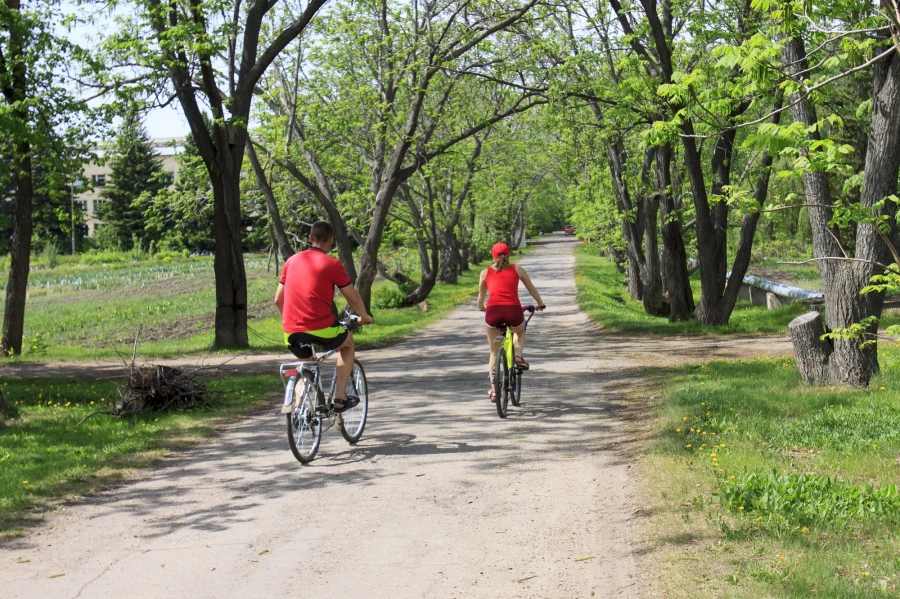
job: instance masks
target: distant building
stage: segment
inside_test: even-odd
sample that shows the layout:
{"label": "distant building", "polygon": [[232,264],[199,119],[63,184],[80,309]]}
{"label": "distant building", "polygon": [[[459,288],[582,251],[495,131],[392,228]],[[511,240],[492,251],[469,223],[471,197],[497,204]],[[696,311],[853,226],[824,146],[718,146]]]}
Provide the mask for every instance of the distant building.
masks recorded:
{"label": "distant building", "polygon": [[[104,200],[99,194],[105,186],[112,183],[111,178],[111,164],[99,165],[93,160],[85,165],[83,173],[86,180],[92,181],[94,189],[74,196],[74,203],[79,206],[85,215],[88,228],[88,237],[94,237],[96,226],[103,223],[97,217],[100,206]],[[162,169],[165,173],[170,185],[172,185],[178,176],[179,164],[177,157],[184,149],[184,137],[171,137],[169,138],[153,138],[151,142],[157,155],[161,158]],[[104,155],[105,150],[101,149],[96,152],[100,156]]]}

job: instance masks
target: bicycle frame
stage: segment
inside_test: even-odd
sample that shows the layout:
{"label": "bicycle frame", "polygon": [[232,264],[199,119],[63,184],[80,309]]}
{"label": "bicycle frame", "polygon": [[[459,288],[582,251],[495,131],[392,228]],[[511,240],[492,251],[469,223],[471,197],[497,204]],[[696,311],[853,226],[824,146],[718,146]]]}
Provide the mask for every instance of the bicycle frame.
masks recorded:
{"label": "bicycle frame", "polygon": [[[281,364],[279,373],[286,392],[286,397],[293,397],[293,390],[299,378],[300,372],[305,369],[313,373],[313,384],[317,390],[322,391],[320,363],[338,352],[337,349],[329,351],[320,356],[316,356],[316,350],[314,346],[310,345],[313,354],[311,359]],[[337,366],[335,366],[335,371],[332,377],[328,394],[323,397],[328,398],[333,397],[336,387],[337,373]],[[317,406],[321,397],[317,393]]]}
{"label": "bicycle frame", "polygon": [[[502,343],[507,365],[510,370],[514,367],[514,349],[513,332],[509,326],[502,326],[503,334],[497,336],[492,343]],[[523,311],[529,312],[529,316],[525,319],[523,332],[527,331],[528,324],[536,311],[533,305],[523,307]]]}

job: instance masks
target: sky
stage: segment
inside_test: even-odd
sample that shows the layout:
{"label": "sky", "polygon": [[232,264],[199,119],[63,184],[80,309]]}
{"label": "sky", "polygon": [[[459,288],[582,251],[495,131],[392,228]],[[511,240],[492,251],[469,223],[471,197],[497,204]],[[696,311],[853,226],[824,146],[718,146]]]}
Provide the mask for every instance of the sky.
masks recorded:
{"label": "sky", "polygon": [[186,120],[180,110],[180,106],[177,101],[164,108],[157,108],[150,111],[145,119],[144,124],[151,138],[174,137],[183,137],[189,134],[190,130]]}

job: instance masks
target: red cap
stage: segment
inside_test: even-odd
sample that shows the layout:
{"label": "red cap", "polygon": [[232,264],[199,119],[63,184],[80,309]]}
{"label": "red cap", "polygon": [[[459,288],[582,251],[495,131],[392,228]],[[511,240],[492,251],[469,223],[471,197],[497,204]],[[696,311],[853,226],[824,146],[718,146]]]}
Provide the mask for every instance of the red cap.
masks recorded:
{"label": "red cap", "polygon": [[510,251],[508,246],[504,243],[500,242],[495,244],[492,248],[492,255],[494,259],[502,255],[510,256]]}

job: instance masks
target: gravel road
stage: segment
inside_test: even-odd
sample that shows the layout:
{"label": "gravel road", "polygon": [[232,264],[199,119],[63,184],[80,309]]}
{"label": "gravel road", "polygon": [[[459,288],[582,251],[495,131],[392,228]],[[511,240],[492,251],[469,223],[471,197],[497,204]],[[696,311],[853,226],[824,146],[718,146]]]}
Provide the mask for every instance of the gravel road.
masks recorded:
{"label": "gravel road", "polygon": [[[146,597],[255,597],[296,596],[384,598],[502,598],[643,597],[646,578],[638,568],[634,542],[641,504],[632,464],[619,442],[628,443],[625,416],[631,408],[617,390],[646,374],[649,367],[718,355],[789,352],[783,339],[710,339],[705,354],[677,339],[659,340],[600,335],[575,302],[573,242],[560,239],[549,241],[522,260],[549,308],[532,321],[525,353],[533,367],[524,380],[523,405],[502,422],[488,399],[487,352],[480,315],[470,302],[440,322],[391,347],[360,353],[370,379],[370,416],[363,441],[350,448],[335,429],[325,432],[318,459],[302,467],[289,452],[277,397],[268,412],[236,424],[204,446],[167,458],[138,480],[84,499],[46,518],[47,526],[0,546],[0,587],[3,598]],[[228,368],[247,371],[264,367],[275,375],[278,360],[256,356],[230,363]]]}

